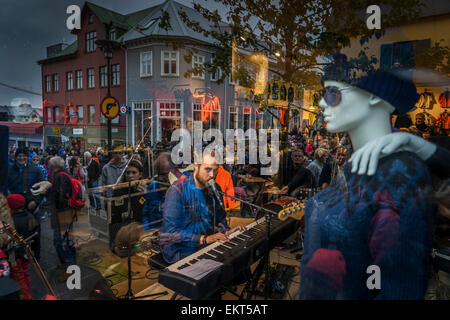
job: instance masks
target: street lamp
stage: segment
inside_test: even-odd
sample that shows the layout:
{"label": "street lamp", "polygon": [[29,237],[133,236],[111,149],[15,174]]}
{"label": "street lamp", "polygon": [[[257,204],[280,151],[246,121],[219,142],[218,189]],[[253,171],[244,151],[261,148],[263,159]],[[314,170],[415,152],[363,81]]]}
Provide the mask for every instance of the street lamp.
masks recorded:
{"label": "street lamp", "polygon": [[[111,83],[110,66],[110,61],[113,55],[113,51],[121,47],[121,44],[115,41],[106,39],[104,40],[97,40],[95,42],[98,46],[104,53],[104,55],[107,60],[107,96],[111,96],[110,88],[111,86],[110,81]],[[107,119],[108,150],[111,151],[112,149],[112,119]],[[109,35],[110,25],[106,25],[106,34]]]}

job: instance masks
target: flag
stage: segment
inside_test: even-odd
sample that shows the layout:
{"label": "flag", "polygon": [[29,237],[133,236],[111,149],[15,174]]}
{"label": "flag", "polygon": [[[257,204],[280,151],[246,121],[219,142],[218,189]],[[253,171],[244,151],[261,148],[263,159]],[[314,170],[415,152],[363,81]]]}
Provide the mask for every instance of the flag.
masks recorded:
{"label": "flag", "polygon": [[61,139],[63,143],[65,142],[69,142],[69,138],[61,134]]}

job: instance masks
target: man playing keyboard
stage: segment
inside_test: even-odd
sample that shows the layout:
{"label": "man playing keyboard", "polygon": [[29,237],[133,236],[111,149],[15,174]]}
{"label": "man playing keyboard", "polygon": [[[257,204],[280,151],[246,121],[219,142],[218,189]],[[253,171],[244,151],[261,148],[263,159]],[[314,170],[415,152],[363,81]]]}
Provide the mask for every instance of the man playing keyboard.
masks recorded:
{"label": "man playing keyboard", "polygon": [[[162,254],[167,263],[173,263],[182,259],[196,252],[204,246],[220,240],[224,241],[228,241],[228,235],[238,230],[245,230],[245,227],[239,226],[230,230],[226,220],[226,212],[214,194],[209,186],[208,181],[216,177],[218,170],[218,165],[214,156],[214,152],[204,152],[202,159],[201,164],[195,164],[193,174],[185,173],[171,186],[167,192],[164,206],[163,221],[160,231],[160,243]],[[216,188],[220,190],[220,188],[216,183]]]}

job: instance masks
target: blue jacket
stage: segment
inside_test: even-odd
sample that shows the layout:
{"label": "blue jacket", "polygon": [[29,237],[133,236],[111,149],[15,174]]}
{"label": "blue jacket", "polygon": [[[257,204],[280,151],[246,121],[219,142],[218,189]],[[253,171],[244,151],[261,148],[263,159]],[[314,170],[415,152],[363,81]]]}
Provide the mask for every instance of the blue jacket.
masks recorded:
{"label": "blue jacket", "polygon": [[160,187],[158,181],[154,181],[148,185],[145,204],[143,208],[143,215],[142,222],[145,230],[156,228],[160,228],[162,220],[162,206],[164,201],[164,197],[161,191],[157,191]]}
{"label": "blue jacket", "polygon": [[172,263],[192,254],[200,249],[200,239],[201,235],[209,235],[218,232],[225,233],[229,228],[226,219],[226,213],[219,203],[215,203],[216,223],[217,230],[212,229],[213,223],[213,219],[208,211],[206,202],[202,190],[196,187],[191,173],[184,173],[167,191],[164,205],[163,222],[160,232],[160,244],[164,258],[167,262]]}
{"label": "blue jacket", "polygon": [[25,167],[19,168],[16,163],[14,165],[9,167],[8,176],[8,190],[10,194],[17,193],[23,194],[29,191],[34,184],[39,182],[44,181],[44,176],[41,170],[37,167],[31,164],[27,164]]}

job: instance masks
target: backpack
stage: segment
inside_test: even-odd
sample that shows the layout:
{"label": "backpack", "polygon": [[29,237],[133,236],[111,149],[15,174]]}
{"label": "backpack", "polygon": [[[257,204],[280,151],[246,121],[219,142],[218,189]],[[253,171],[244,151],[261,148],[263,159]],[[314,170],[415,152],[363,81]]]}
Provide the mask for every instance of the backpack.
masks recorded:
{"label": "backpack", "polygon": [[67,203],[68,206],[75,209],[80,209],[84,207],[85,203],[84,188],[80,181],[72,177],[68,174],[64,172],[60,172],[66,175],[71,181],[72,187],[72,195],[70,198],[66,199]]}

